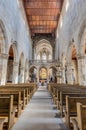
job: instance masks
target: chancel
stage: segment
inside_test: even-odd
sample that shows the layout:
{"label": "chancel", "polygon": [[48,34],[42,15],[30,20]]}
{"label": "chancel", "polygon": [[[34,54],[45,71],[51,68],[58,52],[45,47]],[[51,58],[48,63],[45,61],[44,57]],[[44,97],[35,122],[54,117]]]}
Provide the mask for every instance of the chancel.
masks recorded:
{"label": "chancel", "polygon": [[0,130],[86,130],[86,0],[0,0]]}

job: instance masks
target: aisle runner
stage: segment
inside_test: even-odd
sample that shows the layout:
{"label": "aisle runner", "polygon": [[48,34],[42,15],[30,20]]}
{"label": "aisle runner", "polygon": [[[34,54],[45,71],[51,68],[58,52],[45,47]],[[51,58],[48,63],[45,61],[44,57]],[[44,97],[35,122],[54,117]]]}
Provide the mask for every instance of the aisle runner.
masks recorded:
{"label": "aisle runner", "polygon": [[35,93],[30,102],[26,107],[24,111],[20,117],[17,122],[12,129],[13,130],[66,130],[66,129],[59,115],[59,111],[57,110],[55,105],[53,103],[52,98],[49,93],[46,87],[41,87],[41,85]]}

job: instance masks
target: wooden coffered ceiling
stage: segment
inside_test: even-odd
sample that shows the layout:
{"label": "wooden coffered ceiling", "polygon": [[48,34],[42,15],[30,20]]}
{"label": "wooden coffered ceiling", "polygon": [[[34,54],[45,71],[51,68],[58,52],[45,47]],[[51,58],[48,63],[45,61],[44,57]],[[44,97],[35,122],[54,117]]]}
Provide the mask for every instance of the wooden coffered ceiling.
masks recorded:
{"label": "wooden coffered ceiling", "polygon": [[32,35],[37,34],[54,34],[57,27],[60,14],[62,8],[63,0],[23,0],[24,4],[24,6],[28,22],[31,32]]}

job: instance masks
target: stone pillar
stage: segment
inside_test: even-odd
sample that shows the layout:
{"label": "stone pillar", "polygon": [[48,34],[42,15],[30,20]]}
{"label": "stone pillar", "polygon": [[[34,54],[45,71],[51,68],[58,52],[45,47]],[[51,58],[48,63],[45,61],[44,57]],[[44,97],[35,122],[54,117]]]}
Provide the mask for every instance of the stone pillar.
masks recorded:
{"label": "stone pillar", "polygon": [[32,58],[34,61],[34,44],[32,44]]}
{"label": "stone pillar", "polygon": [[58,67],[57,68],[57,75],[56,73],[57,79],[57,83],[62,83],[62,71],[60,66]]}
{"label": "stone pillar", "polygon": [[18,82],[18,70],[19,66],[18,62],[14,62],[13,65],[13,77],[12,82],[15,84],[19,83]]}
{"label": "stone pillar", "polygon": [[37,83],[39,83],[39,67],[37,67]]}
{"label": "stone pillar", "polygon": [[71,63],[67,63],[67,72],[66,70],[67,82],[69,84],[73,84],[74,80],[73,82],[73,77],[72,64]]}
{"label": "stone pillar", "polygon": [[29,78],[29,72],[28,71],[30,70],[26,69],[25,68],[25,72],[24,81],[25,83],[28,82]]}
{"label": "stone pillar", "polygon": [[6,81],[7,68],[8,54],[0,54],[0,85],[5,85]]}
{"label": "stone pillar", "polygon": [[82,85],[86,85],[86,55],[79,55],[77,56],[78,64],[78,72],[79,84]]}
{"label": "stone pillar", "polygon": [[60,82],[65,84],[66,83],[65,80],[66,82],[65,75],[65,67],[62,67],[62,82]]}
{"label": "stone pillar", "polygon": [[32,59],[37,60],[36,48],[34,48],[34,58]]}
{"label": "stone pillar", "polygon": [[48,78],[50,78],[49,75],[49,68],[47,68],[47,82],[48,84],[50,79]]}
{"label": "stone pillar", "polygon": [[20,72],[19,79],[19,83],[24,83],[24,67],[20,67]]}

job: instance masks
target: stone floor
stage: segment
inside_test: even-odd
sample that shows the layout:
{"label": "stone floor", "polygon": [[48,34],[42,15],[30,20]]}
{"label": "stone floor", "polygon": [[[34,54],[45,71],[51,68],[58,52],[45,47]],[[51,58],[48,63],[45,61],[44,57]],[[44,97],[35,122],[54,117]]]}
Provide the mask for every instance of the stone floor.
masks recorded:
{"label": "stone floor", "polygon": [[61,118],[60,119],[59,110],[57,110],[55,105],[53,103],[52,98],[49,93],[46,87],[42,87],[40,86],[33,96],[30,102],[26,107],[25,109],[16,123],[13,127],[12,130],[66,130],[66,128]]}

